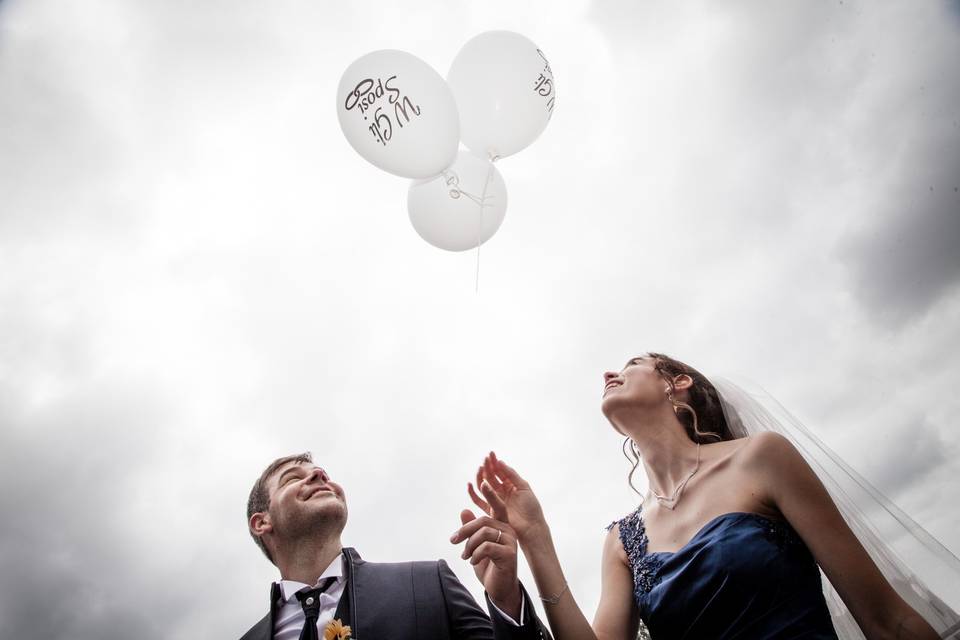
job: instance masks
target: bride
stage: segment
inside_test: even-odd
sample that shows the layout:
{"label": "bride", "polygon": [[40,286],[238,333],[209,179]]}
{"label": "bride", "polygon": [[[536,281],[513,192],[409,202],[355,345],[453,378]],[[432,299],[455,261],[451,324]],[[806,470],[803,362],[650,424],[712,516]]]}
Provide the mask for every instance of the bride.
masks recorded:
{"label": "bride", "polygon": [[[634,471],[642,464],[649,482],[649,492],[637,510],[610,525],[603,547],[601,600],[591,626],[569,591],[546,521],[535,494],[518,472],[491,453],[476,473],[483,499],[469,483],[470,497],[487,515],[468,521],[450,540],[466,542],[463,557],[475,564],[486,559],[496,562],[498,544],[520,544],[535,579],[555,639],[636,639],[641,620],[653,638],[837,638],[837,629],[846,637],[940,639],[929,620],[941,631],[957,622],[956,614],[928,592],[871,537],[875,535],[839,497],[843,514],[817,474],[789,439],[768,423],[770,415],[752,405],[732,387],[721,396],[714,385],[695,369],[665,355],[652,353],[629,360],[621,371],[605,373],[601,410],[629,447]],[[832,490],[834,477],[855,471],[826,469],[813,460]],[[823,594],[821,569],[829,581],[830,605]]]}

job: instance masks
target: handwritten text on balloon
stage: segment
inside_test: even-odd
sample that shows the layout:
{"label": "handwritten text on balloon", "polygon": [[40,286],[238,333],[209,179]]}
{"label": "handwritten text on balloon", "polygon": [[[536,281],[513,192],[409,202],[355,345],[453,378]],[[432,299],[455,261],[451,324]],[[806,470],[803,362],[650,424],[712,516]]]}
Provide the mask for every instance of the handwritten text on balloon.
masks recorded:
{"label": "handwritten text on balloon", "polygon": [[552,70],[542,50],[537,49],[537,52],[544,61],[544,66],[534,83],[534,90],[538,95],[549,98],[546,105],[551,117],[555,102],[556,97],[554,91]]}
{"label": "handwritten text on balloon", "polygon": [[[393,138],[394,122],[401,128],[410,121],[412,117],[421,115],[421,106],[413,104],[408,96],[402,95],[401,90],[392,85],[398,76],[394,75],[383,81],[380,77],[375,81],[370,77],[359,82],[353,91],[347,95],[344,106],[348,112],[357,107],[364,120],[369,121],[368,110],[375,109],[369,116],[373,119],[368,126],[368,130],[384,146]],[[393,107],[393,120],[384,108],[385,105],[376,106],[377,102],[386,95],[388,105]]]}

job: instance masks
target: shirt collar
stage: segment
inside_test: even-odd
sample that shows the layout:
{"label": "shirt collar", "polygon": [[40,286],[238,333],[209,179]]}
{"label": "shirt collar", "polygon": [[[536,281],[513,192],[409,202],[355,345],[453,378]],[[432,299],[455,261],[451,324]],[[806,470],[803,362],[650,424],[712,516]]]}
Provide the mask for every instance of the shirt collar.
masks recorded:
{"label": "shirt collar", "polygon": [[275,583],[279,586],[281,593],[281,603],[291,600],[297,592],[305,588],[313,588],[319,586],[324,579],[330,577],[337,577],[337,583],[344,580],[343,561],[343,557],[341,553],[334,559],[320,575],[314,585],[310,585],[301,582],[290,580],[282,580]]}

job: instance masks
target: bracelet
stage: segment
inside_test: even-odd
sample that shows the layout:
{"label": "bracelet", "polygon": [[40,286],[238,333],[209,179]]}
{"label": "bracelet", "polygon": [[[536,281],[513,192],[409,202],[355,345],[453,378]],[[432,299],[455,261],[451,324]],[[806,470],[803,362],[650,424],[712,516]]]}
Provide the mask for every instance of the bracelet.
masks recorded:
{"label": "bracelet", "polygon": [[563,589],[559,593],[554,596],[546,598],[540,595],[540,600],[547,604],[556,605],[559,601],[560,597],[566,592],[568,588],[568,584],[565,579]]}

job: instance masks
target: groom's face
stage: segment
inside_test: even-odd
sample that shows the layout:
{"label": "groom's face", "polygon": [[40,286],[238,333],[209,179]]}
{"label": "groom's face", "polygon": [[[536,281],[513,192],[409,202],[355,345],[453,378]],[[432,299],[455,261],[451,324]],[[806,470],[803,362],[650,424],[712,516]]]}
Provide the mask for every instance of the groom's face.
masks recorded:
{"label": "groom's face", "polygon": [[275,534],[279,536],[297,537],[331,527],[341,530],[346,523],[347,509],[344,491],[340,485],[332,481],[326,471],[308,462],[292,462],[279,468],[271,477],[268,483],[270,498],[269,514],[271,518]]}

